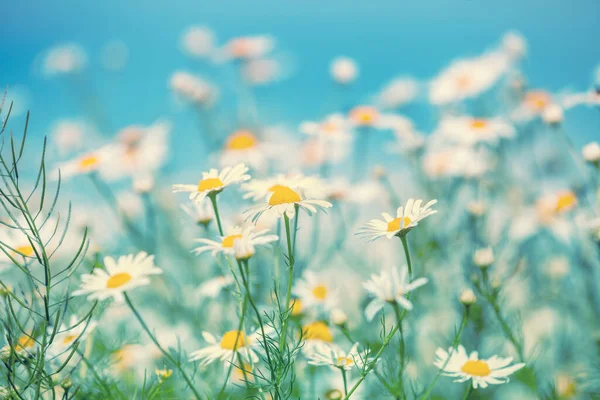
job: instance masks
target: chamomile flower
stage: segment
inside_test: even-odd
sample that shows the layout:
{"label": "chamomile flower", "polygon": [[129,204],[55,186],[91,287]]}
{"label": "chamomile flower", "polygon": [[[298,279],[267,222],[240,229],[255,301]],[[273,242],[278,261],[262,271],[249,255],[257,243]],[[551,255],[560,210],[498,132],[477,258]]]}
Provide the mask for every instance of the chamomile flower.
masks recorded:
{"label": "chamomile flower", "polygon": [[219,276],[208,280],[203,282],[197,289],[195,293],[198,299],[212,298],[216,298],[221,292],[234,283],[233,277],[229,276]]}
{"label": "chamomile flower", "polygon": [[314,321],[316,322],[309,323],[302,326],[302,337],[304,341],[303,350],[305,354],[310,354],[314,351],[315,347],[327,344],[332,344],[334,340],[332,331],[326,322],[320,321]]}
{"label": "chamomile flower", "polygon": [[333,289],[329,279],[324,274],[306,270],[301,279],[297,280],[295,284],[292,292],[300,301],[303,307],[307,309],[313,307],[317,307],[321,309],[329,310],[337,305],[337,298],[335,290]]}
{"label": "chamomile flower", "polygon": [[501,119],[497,118],[485,119],[487,118],[476,118],[465,116],[460,117],[446,117],[441,121],[439,126],[434,134],[453,142],[468,145],[473,145],[479,143],[488,143],[493,144],[504,138],[511,138],[515,136],[515,130],[513,126]]}
{"label": "chamomile flower", "polygon": [[177,71],[170,77],[170,86],[176,96],[181,99],[191,103],[203,106],[209,106],[213,104],[218,96],[218,91],[212,85],[200,78],[190,73],[183,71]]}
{"label": "chamomile flower", "polygon": [[116,260],[111,257],[104,257],[104,263],[105,269],[97,268],[90,274],[84,274],[81,278],[82,281],[79,289],[73,292],[73,296],[87,295],[89,300],[104,300],[111,297],[117,302],[122,302],[124,299],[124,292],[131,289],[149,284],[151,275],[161,274],[162,270],[154,265],[154,256],[149,256],[146,252],[141,252],[136,255],[131,254],[126,256],[121,256]]}
{"label": "chamomile flower", "polygon": [[600,144],[597,142],[590,142],[583,147],[582,152],[583,157],[586,161],[594,164],[598,164],[600,161]]}
{"label": "chamomile flower", "polygon": [[255,246],[264,246],[279,239],[277,235],[272,235],[268,234],[269,230],[261,230],[255,231],[255,226],[250,226],[246,227],[236,227],[228,231],[226,236],[220,238],[220,241],[215,241],[208,239],[197,239],[196,242],[202,244],[192,251],[197,255],[210,251],[214,257],[215,256],[220,253],[228,255],[235,255],[235,242],[241,240],[245,240],[246,248],[248,245]]}
{"label": "chamomile flower", "polygon": [[343,85],[352,83],[356,79],[358,75],[359,71],[358,67],[356,63],[353,59],[346,57],[338,57],[331,62],[330,68],[330,72],[333,79],[336,82]]}
{"label": "chamomile flower", "polygon": [[311,215],[320,209],[323,210],[332,207],[332,204],[326,201],[307,197],[309,191],[307,186],[294,185],[292,187],[284,185],[276,185],[270,188],[270,193],[265,204],[255,206],[245,211],[246,219],[250,219],[254,222],[258,220],[264,213],[280,216],[286,216],[289,218],[293,218],[295,214],[296,208],[303,209]]}
{"label": "chamomile flower", "polygon": [[495,355],[487,359],[479,359],[478,352],[474,351],[468,354],[461,344],[457,349],[451,348],[447,351],[441,348],[436,349],[436,358],[433,364],[442,370],[442,375],[456,378],[454,382],[464,382],[471,379],[473,388],[485,388],[490,384],[501,384],[509,381],[508,376],[524,367],[524,363],[511,364],[513,360],[511,357],[506,358],[502,358]]}
{"label": "chamomile flower", "polygon": [[527,121],[541,115],[547,107],[553,104],[552,95],[546,91],[542,90],[531,90],[525,93],[518,107],[512,112],[511,117],[516,121]]}
{"label": "chamomile flower", "polygon": [[381,122],[381,116],[378,110],[374,107],[366,105],[361,105],[353,108],[349,113],[349,120],[352,125],[358,127],[379,127]]}
{"label": "chamomile flower", "polygon": [[303,133],[309,136],[316,137],[322,140],[328,141],[345,142],[351,139],[351,135],[350,132],[352,127],[348,120],[340,114],[330,114],[321,121],[313,122],[315,121],[306,121],[301,123],[299,130]]}
{"label": "chamomile flower", "polygon": [[192,221],[199,225],[206,226],[213,220],[214,216],[214,211],[209,201],[204,199],[202,202],[191,202],[189,206],[185,205],[182,205],[181,208],[186,215],[191,218]]}
{"label": "chamomile flower", "polygon": [[[15,340],[12,340],[13,346],[14,351],[19,354],[24,355],[30,355],[36,352],[39,348],[39,344],[36,340],[35,336],[31,334],[24,333]],[[8,344],[5,348],[9,349]],[[9,342],[8,338],[6,342]],[[2,350],[4,351],[4,347]]]}
{"label": "chamomile flower", "polygon": [[377,96],[377,102],[378,106],[384,109],[395,109],[409,103],[415,99],[418,94],[419,84],[412,78],[404,77],[406,78],[397,78],[388,83],[380,92]]}
{"label": "chamomile flower", "polygon": [[190,199],[200,203],[209,195],[219,193],[228,186],[246,181],[250,179],[250,175],[246,174],[248,168],[243,164],[239,164],[233,167],[227,167],[219,171],[216,169],[211,169],[207,172],[202,172],[202,178],[197,185],[181,184],[173,185],[173,192],[189,192]]}
{"label": "chamomile flower", "polygon": [[347,353],[341,350],[338,346],[325,344],[314,345],[310,353],[306,354],[309,364],[319,366],[330,366],[336,368],[343,369],[347,371],[353,368],[361,369],[363,365],[369,362],[367,358],[367,352],[361,353],[358,350],[359,343],[355,343]]}
{"label": "chamomile flower", "polygon": [[214,50],[214,44],[215,40],[214,33],[208,28],[204,26],[191,26],[186,30],[182,36],[180,45],[184,52],[193,57],[202,58],[206,58],[210,56]]}
{"label": "chamomile flower", "polygon": [[357,235],[369,237],[371,242],[384,236],[390,239],[395,236],[401,236],[405,235],[413,228],[418,225],[420,221],[429,216],[438,212],[430,208],[437,203],[437,200],[432,200],[422,206],[423,200],[409,199],[404,207],[398,207],[395,218],[387,213],[382,213],[383,221],[375,219],[372,220],[357,231]]}
{"label": "chamomile flower", "polygon": [[48,76],[73,74],[82,70],[86,66],[87,57],[83,48],[79,44],[71,43],[57,46],[49,49],[44,59],[43,72]]}
{"label": "chamomile flower", "polygon": [[386,303],[396,303],[409,311],[413,309],[413,303],[405,296],[412,291],[424,285],[428,282],[428,278],[418,278],[409,283],[408,268],[405,266],[399,269],[394,266],[383,269],[379,275],[373,274],[370,280],[364,283],[363,287],[374,297],[365,310],[365,315],[368,321],[371,321],[378,312],[383,308]]}
{"label": "chamomile flower", "polygon": [[252,131],[241,129],[234,132],[227,138],[220,156],[220,165],[232,165],[236,163],[244,163],[255,169],[263,169],[266,165],[269,156],[272,152],[267,144],[262,142]]}
{"label": "chamomile flower", "polygon": [[97,150],[85,153],[69,161],[64,162],[57,165],[52,176],[54,179],[58,179],[60,170],[60,177],[63,179],[69,178],[78,175],[82,175],[97,172],[110,158],[110,152],[106,146]]}
{"label": "chamomile flower", "polygon": [[227,42],[222,50],[222,58],[237,60],[249,60],[265,56],[274,49],[275,43],[274,39],[269,36],[263,35],[261,36],[253,36],[239,37],[231,39]]}
{"label": "chamomile flower", "polygon": [[236,352],[245,360],[255,363],[259,361],[257,352],[260,347],[260,342],[262,338],[260,331],[256,331],[248,336],[245,332],[234,330],[225,332],[221,337],[216,337],[208,332],[202,332],[202,336],[208,345],[200,350],[195,351],[190,354],[190,361],[201,361],[201,366],[205,366],[210,364],[215,361],[219,360],[223,362],[226,369],[229,365],[229,359],[230,361]]}
{"label": "chamomile flower", "polygon": [[251,199],[255,201],[268,199],[274,191],[281,187],[289,187],[297,190],[301,190],[306,197],[313,198],[318,198],[324,196],[326,191],[326,182],[315,176],[305,176],[301,174],[288,174],[286,175],[280,174],[274,177],[263,179],[254,179],[241,185],[242,190],[246,191],[243,197],[245,199]]}
{"label": "chamomile flower", "polygon": [[[51,344],[48,349],[48,353],[52,356],[63,358],[68,356],[70,352],[68,351],[76,341],[81,342],[86,339],[89,334],[93,332],[97,324],[95,321],[80,320],[78,317],[73,315],[70,319],[68,324],[61,324]],[[49,334],[52,334],[53,329],[49,329]]]}

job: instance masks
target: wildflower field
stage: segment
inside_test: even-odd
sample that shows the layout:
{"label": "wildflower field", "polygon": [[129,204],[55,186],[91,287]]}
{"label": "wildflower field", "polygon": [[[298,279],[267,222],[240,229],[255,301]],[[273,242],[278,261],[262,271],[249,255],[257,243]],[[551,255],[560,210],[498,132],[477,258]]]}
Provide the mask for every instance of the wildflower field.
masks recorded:
{"label": "wildflower field", "polygon": [[[33,70],[31,78],[57,88],[77,106],[76,117],[54,116],[43,130],[36,121],[39,106],[42,120],[63,101],[63,95],[28,104],[21,88],[4,81],[0,103],[0,399],[259,399],[263,400],[458,399],[600,399],[600,64],[590,66],[584,86],[564,82],[558,90],[530,84],[544,80],[527,76],[527,65],[537,61],[526,35],[508,27],[482,48],[464,41],[463,52],[446,59],[434,75],[425,78],[405,67],[397,54],[395,75],[380,77],[381,86],[360,84],[371,73],[358,58],[328,49],[328,60],[299,85],[320,86],[315,97],[301,99],[302,87],[295,92],[266,91],[293,78],[304,66],[274,32],[251,29],[226,36],[200,18],[194,26],[181,25],[171,46],[186,62],[173,62],[168,75],[150,76],[136,62],[136,48],[123,40],[108,41],[99,56],[73,40],[44,48],[25,68]],[[133,63],[142,80],[168,87],[167,108],[149,106],[153,118],[115,123],[109,111],[111,80]],[[154,100],[143,91],[115,100],[134,114]],[[286,112],[288,104],[299,101],[320,104],[297,121]]]}

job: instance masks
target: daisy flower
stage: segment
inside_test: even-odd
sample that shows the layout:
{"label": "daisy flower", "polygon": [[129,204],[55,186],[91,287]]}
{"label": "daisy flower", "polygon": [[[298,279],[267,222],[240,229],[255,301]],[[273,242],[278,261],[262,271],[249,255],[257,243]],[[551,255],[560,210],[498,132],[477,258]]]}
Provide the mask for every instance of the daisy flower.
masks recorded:
{"label": "daisy flower", "polygon": [[316,346],[320,346],[326,344],[333,344],[333,334],[327,323],[320,321],[316,321],[311,323],[307,324],[302,327],[302,336],[304,343],[303,350],[305,354],[311,354],[314,350]]}
{"label": "daisy flower", "polygon": [[248,130],[242,129],[234,132],[227,138],[223,149],[220,155],[220,161],[221,165],[232,165],[236,163],[244,163],[255,169],[263,169],[266,165],[268,157],[272,152],[268,145],[260,141],[256,135]]}
{"label": "daisy flower", "polygon": [[250,226],[243,228],[238,226],[228,231],[226,236],[220,237],[219,242],[203,238],[195,241],[202,244],[192,251],[197,255],[210,251],[214,257],[215,256],[220,253],[228,255],[235,255],[235,243],[241,240],[245,240],[246,248],[248,245],[255,246],[264,246],[279,239],[277,235],[268,235],[269,230],[261,230],[255,231],[255,226]]}
{"label": "daisy flower", "polygon": [[177,71],[170,77],[170,86],[176,96],[177,97],[190,103],[205,106],[209,106],[214,103],[218,96],[218,90],[209,83],[190,73],[183,71]]}
{"label": "daisy flower", "polygon": [[358,67],[356,63],[353,59],[346,57],[338,57],[331,62],[330,68],[330,72],[333,79],[336,82],[343,85],[351,83],[357,78],[359,71]]}
{"label": "daisy flower", "polygon": [[219,276],[203,282],[197,289],[195,293],[198,299],[211,298],[215,298],[226,288],[234,283],[233,277],[229,276]]}
{"label": "daisy flower", "polygon": [[600,161],[600,144],[597,142],[590,142],[583,147],[582,152],[583,157],[586,161],[594,164],[598,164]]}
{"label": "daisy flower", "polygon": [[184,213],[192,219],[195,223],[199,225],[206,226],[213,220],[214,216],[214,211],[209,201],[205,200],[201,202],[193,202],[188,206],[184,205],[180,206]]}
{"label": "daisy flower", "polygon": [[48,50],[43,61],[43,72],[48,76],[73,74],[83,69],[87,62],[87,56],[81,45],[73,43],[56,46]]}
{"label": "daisy flower", "polygon": [[332,140],[344,142],[350,140],[351,136],[350,132],[351,128],[349,121],[340,114],[330,114],[321,121],[313,122],[315,121],[307,121],[300,123],[299,131],[309,136],[316,137],[323,140],[332,141]]}
{"label": "daisy flower", "polygon": [[[64,358],[69,355],[67,351],[76,341],[81,342],[86,339],[89,334],[96,328],[97,323],[94,321],[89,322],[86,320],[81,321],[78,317],[73,315],[70,319],[68,324],[61,324],[51,344],[48,349],[48,353],[53,356]],[[53,329],[49,329],[49,334],[52,334]]]}
{"label": "daisy flower", "polygon": [[350,370],[354,367],[361,369],[363,365],[369,362],[367,358],[367,352],[361,354],[358,350],[359,343],[355,343],[347,353],[341,350],[338,346],[323,344],[314,346],[310,353],[306,354],[309,364],[319,366],[323,366],[323,365],[346,370],[346,371]]}
{"label": "daisy flower", "polygon": [[358,106],[350,110],[348,117],[352,125],[358,127],[379,127],[381,122],[381,116],[378,110],[371,106],[363,105]]}
{"label": "daisy flower", "polygon": [[120,256],[117,261],[111,257],[104,257],[104,263],[105,269],[96,268],[91,274],[84,274],[81,278],[81,288],[73,292],[73,296],[88,295],[88,300],[104,300],[108,298],[113,297],[115,301],[120,302],[124,301],[124,292],[137,287],[148,285],[150,282],[149,275],[161,274],[162,270],[154,265],[154,256],[149,256],[146,252],[141,252],[136,255],[131,254],[126,256]]}
{"label": "daisy flower", "polygon": [[318,307],[329,310],[337,305],[336,294],[325,275],[313,272],[308,270],[304,272],[303,277],[296,282],[293,289],[292,294],[298,298],[301,303],[303,308],[307,308]]}
{"label": "daisy flower", "polygon": [[477,389],[478,387],[485,388],[490,384],[501,384],[509,381],[508,376],[524,367],[526,363],[519,363],[511,365],[512,357],[502,358],[495,355],[487,359],[479,359],[478,352],[474,351],[468,355],[464,347],[461,345],[456,349],[450,347],[447,351],[441,348],[436,349],[436,358],[434,362],[435,366],[442,370],[442,375],[456,378],[454,382],[464,382],[472,378],[473,388]]}
{"label": "daisy flower", "polygon": [[52,175],[53,179],[58,179],[60,170],[60,177],[64,179],[79,175],[88,174],[96,172],[103,166],[110,157],[110,153],[107,147],[102,147],[97,150],[85,153],[69,161],[64,162],[57,165]]}
{"label": "daisy flower", "polygon": [[372,274],[371,279],[363,284],[368,293],[374,296],[365,310],[365,315],[368,321],[371,321],[378,312],[383,308],[386,303],[396,303],[407,310],[413,310],[413,303],[406,297],[410,292],[424,285],[428,282],[428,278],[418,278],[409,283],[408,268],[405,266],[399,269],[393,266],[389,268],[383,269],[379,275]]}
{"label": "daisy flower", "polygon": [[245,199],[250,199],[257,201],[268,199],[274,191],[282,187],[288,187],[301,190],[306,197],[312,198],[316,198],[324,196],[326,191],[326,183],[320,178],[313,176],[305,176],[301,174],[288,174],[286,175],[280,174],[274,177],[263,179],[254,179],[241,185],[242,190],[246,191],[243,197]]}
{"label": "daisy flower", "polygon": [[439,126],[434,134],[460,144],[473,145],[481,142],[495,144],[500,139],[514,137],[516,132],[513,126],[499,118],[486,119],[484,118],[476,118],[465,116],[459,117],[446,117],[442,119]]}
{"label": "daisy flower", "polygon": [[515,121],[527,121],[541,115],[547,107],[554,103],[551,94],[543,90],[530,90],[524,94],[520,104],[512,113],[511,116]]}
{"label": "daisy flower", "polygon": [[266,55],[273,50],[275,43],[274,39],[265,35],[260,36],[253,36],[239,37],[231,39],[227,42],[222,50],[222,57],[226,59],[243,60],[249,60],[262,57]]}
{"label": "daisy flower", "polygon": [[[29,334],[24,334],[15,340],[13,338],[13,347],[15,352],[21,354],[28,355],[32,354],[36,352],[39,346],[39,344],[36,340],[34,336],[30,336]],[[8,351],[9,347],[8,344],[2,348],[2,352]]]}
{"label": "daisy flower", "polygon": [[395,109],[409,103],[415,99],[418,94],[419,84],[413,78],[397,78],[388,83],[380,92],[377,96],[376,102],[382,109]]}
{"label": "daisy flower", "polygon": [[230,185],[246,181],[250,179],[250,175],[246,174],[248,168],[243,164],[239,164],[233,167],[226,167],[219,172],[217,169],[211,169],[207,172],[202,172],[202,178],[197,185],[181,184],[173,185],[173,192],[190,192],[189,198],[200,204],[206,196],[219,193],[226,187]]}
{"label": "daisy flower", "polygon": [[182,36],[180,44],[183,51],[192,57],[205,58],[210,56],[214,50],[214,44],[215,40],[214,33],[209,28],[202,26],[191,26],[186,30]]}
{"label": "daisy flower", "polygon": [[216,337],[207,332],[202,332],[202,336],[209,346],[207,346],[190,354],[190,361],[201,360],[201,366],[205,366],[210,364],[215,361],[219,360],[224,362],[225,367],[229,367],[229,361],[237,351],[244,360],[252,361],[254,363],[260,361],[256,351],[260,348],[260,341],[262,338],[260,331],[256,331],[248,336],[245,332],[232,330],[224,333],[221,337]]}
{"label": "daisy flower", "polygon": [[302,186],[296,184],[292,186],[282,185],[276,185],[271,187],[266,204],[258,205],[245,211],[246,219],[250,219],[254,222],[260,218],[265,213],[280,216],[287,216],[289,219],[294,217],[296,208],[300,208],[304,209],[311,215],[319,209],[324,209],[332,207],[332,204],[326,201],[307,197],[308,190],[310,185],[303,184]]}
{"label": "daisy flower", "polygon": [[370,236],[370,242],[384,236],[390,239],[395,236],[401,236],[405,235],[413,228],[418,225],[420,221],[429,216],[438,212],[430,207],[437,203],[437,200],[432,200],[422,206],[423,200],[415,200],[411,198],[407,202],[405,207],[398,207],[395,218],[387,213],[382,213],[383,221],[374,219],[357,231],[357,234],[361,236]]}

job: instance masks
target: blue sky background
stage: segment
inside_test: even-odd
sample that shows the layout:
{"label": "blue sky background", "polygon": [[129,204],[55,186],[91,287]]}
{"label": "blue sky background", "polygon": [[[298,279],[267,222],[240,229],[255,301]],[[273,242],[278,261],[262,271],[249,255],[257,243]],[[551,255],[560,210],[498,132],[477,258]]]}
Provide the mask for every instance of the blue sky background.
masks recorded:
{"label": "blue sky background", "polygon": [[[76,0],[42,1],[22,0],[4,4],[0,29],[0,84],[26,90],[27,108],[32,110],[31,134],[46,135],[53,120],[82,116],[82,112],[75,96],[63,79],[45,79],[35,70],[36,57],[49,47],[65,42],[79,42],[88,53],[89,65],[87,76],[94,85],[115,130],[133,123],[150,123],[162,115],[175,121],[174,135],[186,135],[196,128],[195,121],[183,113],[175,113],[168,87],[168,80],[173,70],[197,68],[177,47],[184,28],[194,24],[207,25],[214,30],[220,43],[235,35],[271,33],[276,39],[278,48],[293,67],[291,76],[279,84],[256,90],[262,114],[267,123],[287,123],[291,126],[304,119],[318,118],[323,112],[323,100],[331,88],[328,67],[332,57],[345,54],[356,59],[361,66],[361,77],[352,94],[355,100],[365,100],[393,76],[407,74],[422,79],[431,78],[454,58],[477,54],[497,43],[505,32],[517,29],[529,41],[529,55],[522,66],[532,87],[542,87],[554,91],[568,88],[582,90],[591,86],[594,69],[600,62],[597,40],[600,35],[600,0],[531,0],[489,1],[485,0],[365,1],[191,1],[122,0],[86,1]],[[574,136],[577,146],[600,137],[600,112],[588,109],[570,112],[567,130]],[[100,69],[100,51],[107,42],[116,39],[124,41],[129,47],[128,65],[117,74]],[[212,70],[199,71],[210,78],[224,72]],[[227,83],[227,74],[216,79]]]}

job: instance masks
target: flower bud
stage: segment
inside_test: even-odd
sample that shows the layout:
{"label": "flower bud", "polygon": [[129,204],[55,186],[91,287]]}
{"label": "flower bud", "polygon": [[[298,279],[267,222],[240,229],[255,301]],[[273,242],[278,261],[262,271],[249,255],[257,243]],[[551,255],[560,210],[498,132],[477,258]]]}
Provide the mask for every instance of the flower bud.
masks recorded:
{"label": "flower bud", "polygon": [[73,384],[69,377],[67,376],[62,380],[61,384],[60,384],[62,388],[66,390],[70,389],[73,385]]}
{"label": "flower bud", "polygon": [[465,306],[469,306],[475,303],[476,301],[476,297],[472,289],[466,289],[464,290],[463,290],[460,296],[460,302]]}
{"label": "flower bud", "polygon": [[348,317],[346,313],[342,310],[338,308],[333,308],[335,309],[332,309],[330,314],[331,322],[335,325],[340,326],[345,325],[348,319]]}
{"label": "flower bud", "polygon": [[473,256],[473,261],[475,265],[481,268],[486,268],[490,266],[494,261],[494,255],[493,250],[490,246],[486,248],[483,248],[476,251]]}

